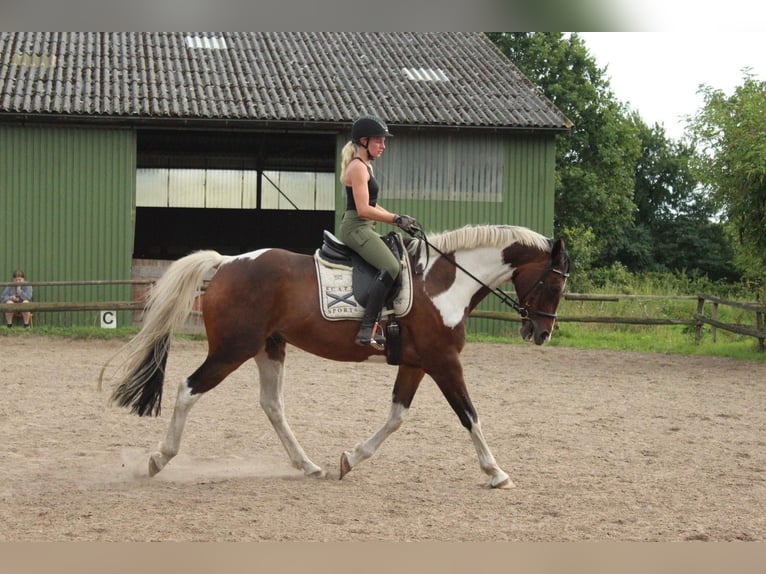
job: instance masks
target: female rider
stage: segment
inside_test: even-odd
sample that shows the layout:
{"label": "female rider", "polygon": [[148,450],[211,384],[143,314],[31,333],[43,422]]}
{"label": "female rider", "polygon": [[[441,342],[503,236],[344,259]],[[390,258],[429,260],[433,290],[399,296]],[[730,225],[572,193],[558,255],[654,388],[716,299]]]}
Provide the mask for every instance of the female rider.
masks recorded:
{"label": "female rider", "polygon": [[372,166],[373,160],[380,157],[385,149],[386,137],[393,137],[383,120],[375,116],[360,116],[353,124],[351,140],[343,147],[341,161],[341,182],[345,187],[347,199],[346,209],[339,230],[339,238],[379,271],[371,288],[364,315],[355,342],[360,345],[380,346],[386,341],[377,323],[388,292],[399,274],[400,267],[399,262],[375,230],[376,221],[393,224],[407,231],[411,230],[417,222],[407,215],[398,215],[388,211],[378,202],[379,190]]}

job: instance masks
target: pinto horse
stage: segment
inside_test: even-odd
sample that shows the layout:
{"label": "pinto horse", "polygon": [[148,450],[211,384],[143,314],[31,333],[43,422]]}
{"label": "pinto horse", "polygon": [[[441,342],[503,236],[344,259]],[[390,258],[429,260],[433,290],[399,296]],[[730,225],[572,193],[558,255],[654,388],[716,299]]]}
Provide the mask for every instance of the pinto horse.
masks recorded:
{"label": "pinto horse", "polygon": [[[327,321],[320,312],[317,299],[318,281],[313,256],[269,248],[229,257],[211,250],[197,251],[174,262],[150,291],[141,331],[125,346],[126,359],[109,401],[128,408],[138,415],[159,415],[165,369],[172,333],[183,325],[205,278],[213,274],[202,300],[202,311],[208,343],[208,358],[190,375],[181,381],[166,436],[148,462],[150,477],[159,472],[178,452],[187,414],[197,400],[250,358],[254,358],[260,377],[260,402],[295,467],[310,476],[325,476],[325,471],[309,459],[295,437],[284,415],[283,368],[288,343],[318,356],[337,361],[363,362],[385,352],[367,345],[362,347],[353,341],[359,325],[354,320]],[[485,440],[479,419],[466,388],[459,355],[465,343],[466,321],[471,311],[490,293],[506,297],[522,317],[521,337],[540,346],[550,339],[569,270],[569,259],[562,239],[554,241],[528,229],[515,226],[469,226],[454,231],[405,239],[406,258],[413,272],[411,310],[400,318],[401,351],[390,411],[384,425],[368,439],[341,455],[340,478],[374,453],[388,436],[400,427],[422,379],[427,373],[436,383],[472,439],[482,471],[490,476],[489,487],[512,488],[511,478],[498,465]],[[519,303],[497,289],[500,284],[512,280]]]}

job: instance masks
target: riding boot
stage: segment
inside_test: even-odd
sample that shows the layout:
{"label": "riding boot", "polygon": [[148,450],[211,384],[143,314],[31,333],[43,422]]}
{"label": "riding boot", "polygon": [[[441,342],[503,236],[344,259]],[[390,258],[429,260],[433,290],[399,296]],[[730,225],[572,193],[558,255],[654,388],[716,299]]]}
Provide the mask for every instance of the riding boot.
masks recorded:
{"label": "riding boot", "polygon": [[365,345],[369,344],[381,349],[385,342],[385,338],[378,323],[379,316],[394,280],[387,271],[380,271],[376,277],[370,289],[364,315],[361,322],[361,326],[356,336],[355,342],[360,345]]}

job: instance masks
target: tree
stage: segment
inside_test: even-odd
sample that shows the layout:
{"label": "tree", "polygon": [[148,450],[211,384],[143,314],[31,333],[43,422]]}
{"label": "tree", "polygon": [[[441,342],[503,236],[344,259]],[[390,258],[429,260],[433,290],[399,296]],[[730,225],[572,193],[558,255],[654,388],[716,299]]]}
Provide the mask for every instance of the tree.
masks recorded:
{"label": "tree", "polygon": [[489,37],[498,47],[575,125],[573,134],[557,138],[555,208],[554,225],[557,233],[575,230],[594,235],[598,252],[618,237],[625,226],[630,225],[635,206],[633,200],[634,167],[640,155],[640,143],[622,105],[616,100],[604,75],[605,70],[598,67],[578,35],[566,36],[562,33],[489,33]]}
{"label": "tree", "polygon": [[636,207],[632,227],[626,228],[622,252],[618,251],[615,257],[633,271],[666,271],[685,272],[695,275],[705,275],[714,280],[735,280],[740,277],[732,264],[733,251],[725,236],[723,226],[714,220],[715,207],[694,176],[692,164],[695,149],[686,141],[675,142],[668,139],[663,127],[657,124],[650,127],[634,112],[631,119],[635,126],[641,142],[641,156],[635,168],[634,200]]}
{"label": "tree", "polygon": [[578,268],[607,267],[618,264],[632,272],[671,271],[707,276],[713,279],[737,280],[739,276],[732,264],[733,252],[722,225],[715,220],[717,206],[699,185],[692,166],[695,153],[693,144],[669,141],[662,125],[647,126],[638,114],[617,101],[605,76],[577,34],[566,37],[561,33],[491,33],[489,37],[551,101],[575,123],[574,134],[557,139],[557,175],[555,217],[555,231],[568,237]]}
{"label": "tree", "polygon": [[699,151],[695,158],[699,177],[720,210],[728,232],[735,241],[737,263],[746,277],[757,280],[762,286],[766,275],[766,138],[763,133],[766,122],[766,82],[756,79],[745,70],[742,85],[736,88],[731,96],[709,86],[702,86],[700,90],[704,98],[703,107],[688,122],[687,129]]}

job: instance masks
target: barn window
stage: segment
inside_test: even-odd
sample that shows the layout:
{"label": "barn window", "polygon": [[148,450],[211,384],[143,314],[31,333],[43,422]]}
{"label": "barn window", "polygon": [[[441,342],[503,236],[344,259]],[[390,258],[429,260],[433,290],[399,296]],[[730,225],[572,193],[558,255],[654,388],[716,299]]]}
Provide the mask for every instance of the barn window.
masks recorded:
{"label": "barn window", "polygon": [[[146,168],[139,168],[137,172],[136,189],[136,207],[172,207],[195,208],[247,209],[258,209],[257,193],[259,172],[251,170]],[[334,173],[279,171],[265,171],[261,173],[262,185],[261,210],[297,210],[334,211]]]}

